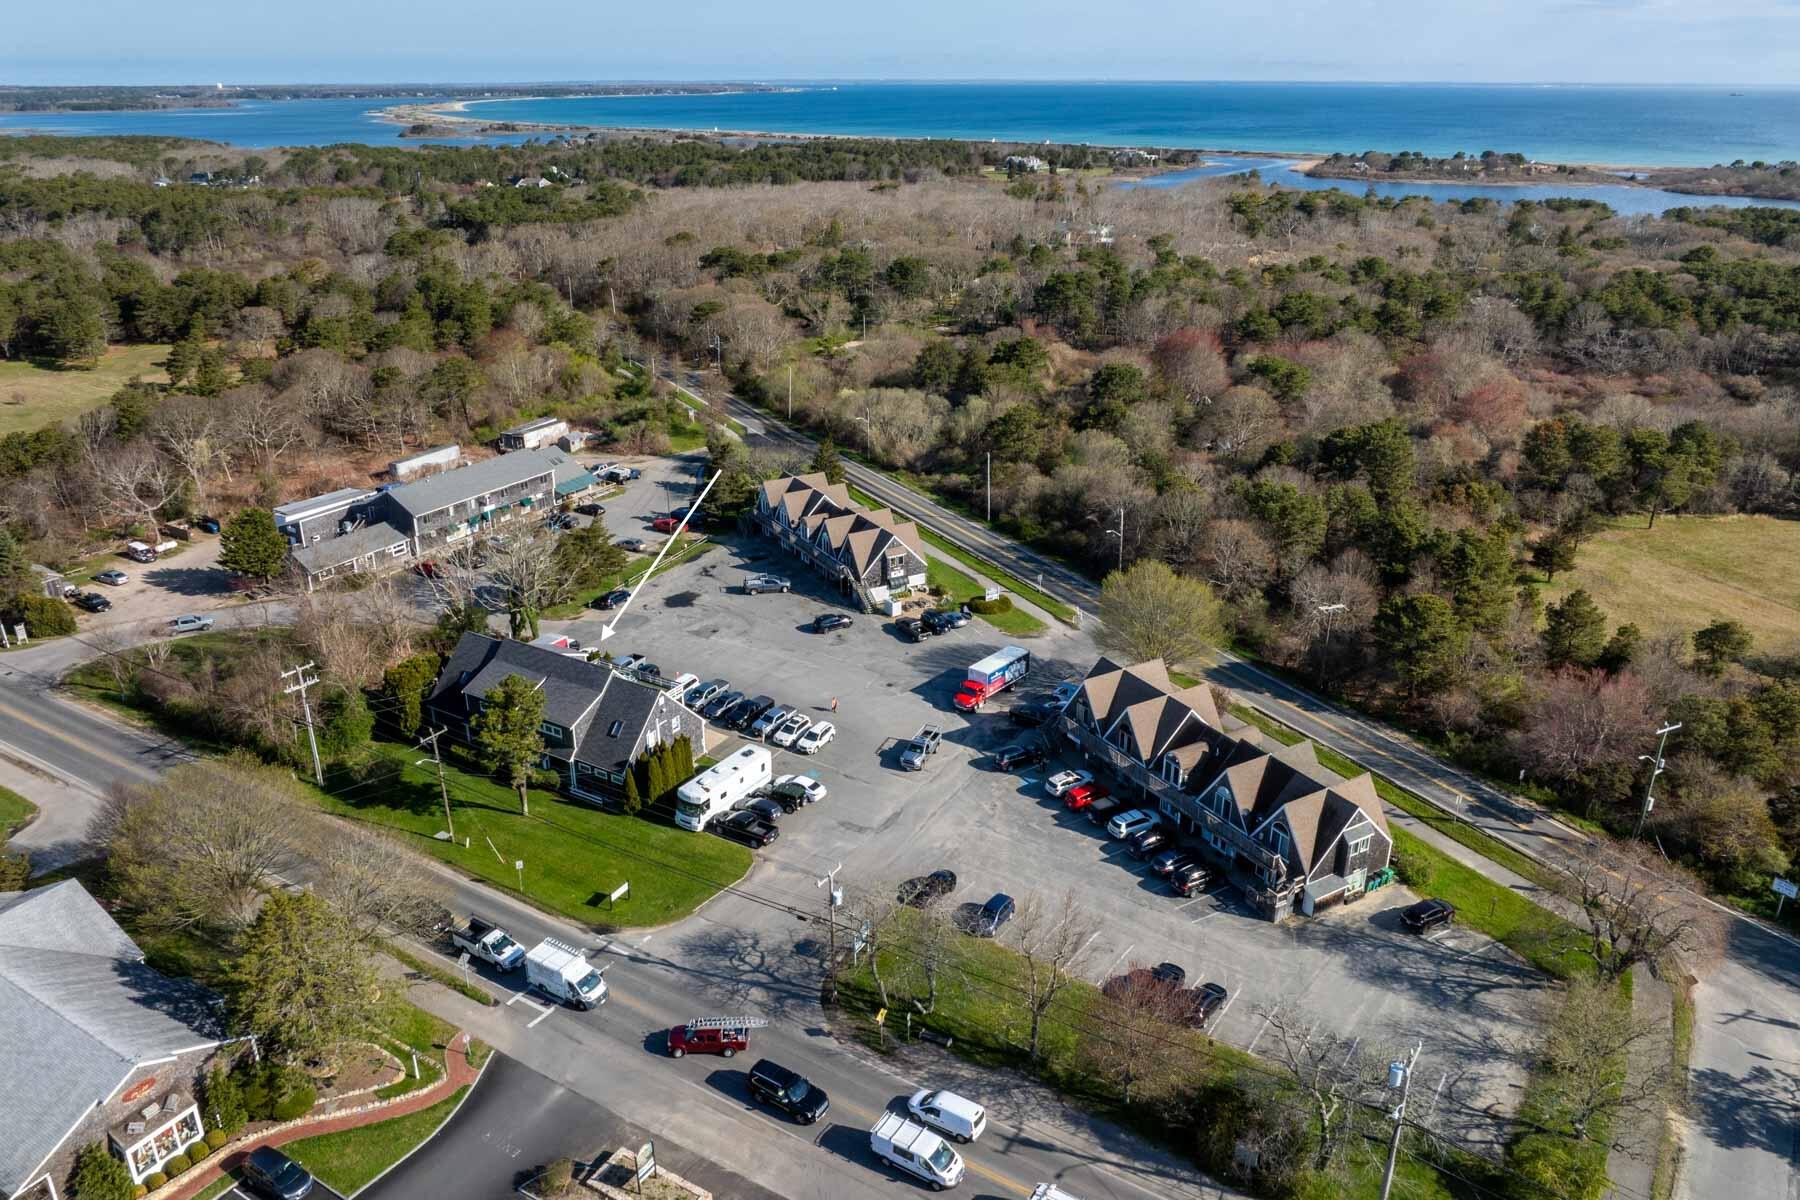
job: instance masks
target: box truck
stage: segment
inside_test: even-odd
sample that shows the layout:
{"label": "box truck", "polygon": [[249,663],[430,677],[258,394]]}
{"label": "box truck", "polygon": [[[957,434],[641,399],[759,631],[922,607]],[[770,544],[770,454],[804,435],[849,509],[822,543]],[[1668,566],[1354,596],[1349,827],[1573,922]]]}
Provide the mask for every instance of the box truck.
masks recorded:
{"label": "box truck", "polygon": [[997,694],[1028,674],[1030,667],[1030,656],[1028,650],[1010,645],[985,657],[967,668],[966,677],[954,699],[955,706],[965,711],[976,711],[985,700]]}
{"label": "box truck", "polygon": [[713,819],[731,810],[736,803],[753,795],[772,784],[772,752],[764,745],[747,745],[678,787],[675,818],[678,827],[694,831],[703,830]]}
{"label": "box truck", "polygon": [[607,986],[601,972],[590,965],[581,951],[564,943],[546,938],[525,955],[526,976],[528,985],[561,1002],[580,1009],[592,1009],[605,1002],[607,995]]}

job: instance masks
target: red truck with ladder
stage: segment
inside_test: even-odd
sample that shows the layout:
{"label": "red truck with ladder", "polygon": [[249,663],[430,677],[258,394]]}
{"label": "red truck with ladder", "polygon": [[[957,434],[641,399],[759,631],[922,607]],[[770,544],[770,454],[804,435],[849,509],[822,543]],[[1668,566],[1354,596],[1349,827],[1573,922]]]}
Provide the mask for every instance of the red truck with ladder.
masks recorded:
{"label": "red truck with ladder", "polygon": [[767,1021],[762,1018],[739,1016],[721,1016],[697,1018],[671,1028],[667,1035],[667,1049],[671,1057],[679,1058],[689,1053],[707,1053],[730,1057],[748,1048],[750,1029],[766,1027]]}
{"label": "red truck with ladder", "polygon": [[983,702],[1005,689],[1030,671],[1030,656],[1027,650],[1014,646],[1008,646],[983,658],[968,668],[965,679],[954,698],[956,707],[965,711],[975,712]]}

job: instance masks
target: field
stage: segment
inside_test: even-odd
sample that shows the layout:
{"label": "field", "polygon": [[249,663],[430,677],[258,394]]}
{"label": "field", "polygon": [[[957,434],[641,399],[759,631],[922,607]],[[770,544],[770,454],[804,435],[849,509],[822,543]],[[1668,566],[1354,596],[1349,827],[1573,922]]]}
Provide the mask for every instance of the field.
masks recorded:
{"label": "field", "polygon": [[[946,598],[960,605],[983,596],[985,589],[973,578],[941,559],[927,559],[927,586],[940,590]],[[1017,608],[1004,612],[989,614],[977,614],[978,619],[985,621],[1003,633],[1015,636],[1030,636],[1044,632],[1046,627],[1043,622],[1023,610]]]}
{"label": "field", "polygon": [[1581,547],[1575,571],[1557,577],[1544,594],[1546,602],[1558,600],[1578,586],[1586,589],[1613,623],[1633,622],[1649,635],[1670,631],[1689,633],[1719,618],[1738,619],[1753,635],[1757,652],[1790,653],[1800,650],[1800,523],[1767,516],[1690,517],[1664,516],[1652,530],[1636,519],[1600,532]]}
{"label": "field", "polygon": [[139,345],[109,348],[92,369],[65,369],[41,367],[28,362],[0,361],[0,434],[37,429],[53,422],[69,420],[104,401],[136,375],[147,382],[166,382],[166,375],[159,365],[170,348],[165,345]]}

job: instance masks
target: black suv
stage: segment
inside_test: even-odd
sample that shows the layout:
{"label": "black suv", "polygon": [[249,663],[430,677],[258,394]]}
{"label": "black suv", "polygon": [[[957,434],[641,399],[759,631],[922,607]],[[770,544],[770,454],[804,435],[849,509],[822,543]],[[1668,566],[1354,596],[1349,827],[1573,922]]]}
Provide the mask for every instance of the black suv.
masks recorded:
{"label": "black suv", "polygon": [[1127,843],[1128,850],[1135,857],[1141,860],[1148,859],[1168,848],[1170,840],[1169,835],[1159,827],[1153,827],[1133,835]]}
{"label": "black suv", "polygon": [[970,619],[967,614],[959,610],[947,610],[940,609],[927,611],[922,617],[923,624],[934,634],[942,634],[966,625]]}
{"label": "black suv", "polygon": [[313,1177],[289,1157],[271,1147],[263,1146],[252,1151],[243,1163],[243,1177],[251,1190],[272,1200],[304,1200],[314,1189]]}
{"label": "black suv", "polygon": [[591,607],[603,610],[610,610],[623,604],[630,599],[632,592],[627,589],[616,589],[595,598],[591,603]]}
{"label": "black suv", "polygon": [[1423,934],[1439,925],[1447,925],[1453,922],[1456,910],[1449,902],[1439,899],[1425,899],[1403,910],[1401,917],[1407,928],[1417,934]]}
{"label": "black suv", "polygon": [[1047,759],[1043,747],[1031,745],[1014,745],[1003,748],[995,753],[993,760],[996,767],[1000,770],[1009,772],[1041,764]]}
{"label": "black suv", "polygon": [[848,614],[828,613],[817,615],[812,623],[812,630],[816,633],[825,633],[836,629],[850,627],[853,623],[852,619]]}
{"label": "black suv", "polygon": [[915,643],[920,642],[932,636],[932,631],[921,620],[914,618],[900,618],[895,623],[897,631],[907,640]]}
{"label": "black suv", "polygon": [[801,1075],[764,1058],[749,1071],[748,1088],[754,1098],[783,1112],[802,1124],[813,1124],[829,1109],[829,1099],[825,1093]]}

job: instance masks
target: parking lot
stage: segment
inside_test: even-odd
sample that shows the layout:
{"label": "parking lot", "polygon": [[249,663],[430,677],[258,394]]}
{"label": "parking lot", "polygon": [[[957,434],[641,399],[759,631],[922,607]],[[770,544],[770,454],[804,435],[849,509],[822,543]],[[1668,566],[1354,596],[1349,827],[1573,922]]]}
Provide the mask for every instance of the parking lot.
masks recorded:
{"label": "parking lot", "polygon": [[[827,800],[784,819],[779,842],[759,854],[758,886],[796,902],[817,903],[816,879],[840,865],[846,888],[888,888],[905,878],[948,867],[960,881],[949,903],[980,902],[994,892],[1058,894],[1073,889],[1098,924],[1082,972],[1098,983],[1135,965],[1180,964],[1193,984],[1216,980],[1231,992],[1212,1027],[1220,1039],[1251,1050],[1262,1048],[1270,1007],[1296,1010],[1370,1049],[1425,1041],[1418,1080],[1428,1094],[1423,1112],[1462,1139],[1488,1142],[1500,1132],[1486,1110],[1511,1111],[1525,1076],[1518,1042],[1536,1027],[1542,981],[1495,943],[1467,928],[1451,927],[1422,940],[1403,931],[1397,913],[1417,897],[1395,885],[1318,916],[1275,925],[1250,914],[1227,885],[1183,900],[1095,826],[1047,796],[1043,767],[1008,776],[989,767],[986,755],[1022,735],[1003,715],[1011,695],[971,718],[949,704],[966,666],[1009,640],[980,621],[917,645],[901,640],[888,620],[856,613],[852,627],[821,635],[807,628],[818,612],[847,611],[821,580],[767,542],[728,538],[714,552],[648,583],[608,644],[615,653],[646,652],[668,674],[691,670],[837,722],[837,739],[813,757],[775,749],[776,772],[815,771],[831,791]],[[1097,653],[1086,636],[1061,628],[1024,642],[1035,658],[1024,692],[1084,674]],[[944,746],[920,772],[897,770],[897,743],[928,722],[944,729]],[[743,575],[768,570],[791,579],[793,594],[739,595]],[[732,934],[705,911],[696,923],[726,951]],[[600,613],[568,628],[584,641],[599,638]]]}

